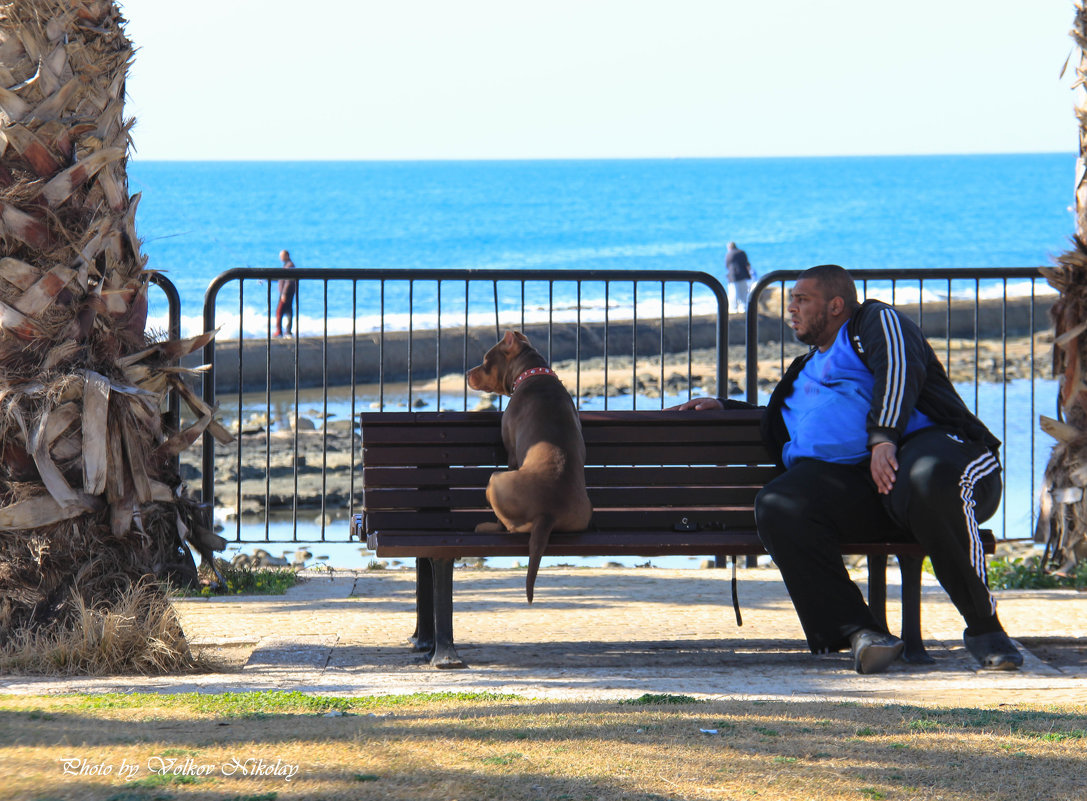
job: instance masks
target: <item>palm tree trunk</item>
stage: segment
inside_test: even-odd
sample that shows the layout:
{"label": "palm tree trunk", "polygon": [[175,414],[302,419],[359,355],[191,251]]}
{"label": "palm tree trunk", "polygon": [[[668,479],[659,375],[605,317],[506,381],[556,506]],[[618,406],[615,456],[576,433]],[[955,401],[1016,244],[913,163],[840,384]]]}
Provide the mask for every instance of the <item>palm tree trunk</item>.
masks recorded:
{"label": "palm tree trunk", "polygon": [[1042,417],[1042,428],[1057,440],[1046,469],[1035,540],[1046,543],[1047,560],[1060,571],[1068,571],[1081,559],[1087,558],[1087,499],[1083,490],[1087,482],[1087,384],[1083,367],[1087,364],[1087,93],[1083,90],[1087,77],[1087,8],[1077,2],[1075,23],[1071,33],[1079,51],[1076,116],[1079,122],[1079,153],[1076,176],[1076,232],[1071,249],[1057,257],[1057,267],[1045,271],[1048,283],[1061,293],[1051,310],[1055,329],[1053,372],[1060,382],[1059,397],[1060,420]]}
{"label": "palm tree trunk", "polygon": [[[194,575],[185,540],[215,544],[215,539],[179,480],[173,456],[197,437],[195,431],[173,432],[163,428],[164,397],[182,382],[173,362],[204,341],[153,343],[145,334],[149,272],[134,228],[138,197],[128,195],[126,169],[131,121],[123,118],[124,81],[134,50],[124,34],[121,13],[109,0],[21,0],[0,5],[0,476],[0,645],[22,632],[72,625],[78,608],[105,605],[146,576]],[[194,398],[202,431],[213,423],[211,413]]]}

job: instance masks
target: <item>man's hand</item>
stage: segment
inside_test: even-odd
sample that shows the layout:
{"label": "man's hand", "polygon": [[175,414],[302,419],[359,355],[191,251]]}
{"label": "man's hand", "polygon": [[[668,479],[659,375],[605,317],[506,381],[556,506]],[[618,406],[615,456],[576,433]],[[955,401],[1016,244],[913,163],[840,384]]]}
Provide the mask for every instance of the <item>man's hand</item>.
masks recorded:
{"label": "man's hand", "polygon": [[880,494],[889,494],[893,488],[895,482],[898,463],[896,458],[897,448],[895,444],[890,442],[880,442],[871,449],[871,458],[870,467],[872,477]]}
{"label": "man's hand", "polygon": [[676,406],[671,407],[667,410],[685,411],[683,410],[720,410],[724,408],[718,399],[713,397],[701,397],[695,398]]}

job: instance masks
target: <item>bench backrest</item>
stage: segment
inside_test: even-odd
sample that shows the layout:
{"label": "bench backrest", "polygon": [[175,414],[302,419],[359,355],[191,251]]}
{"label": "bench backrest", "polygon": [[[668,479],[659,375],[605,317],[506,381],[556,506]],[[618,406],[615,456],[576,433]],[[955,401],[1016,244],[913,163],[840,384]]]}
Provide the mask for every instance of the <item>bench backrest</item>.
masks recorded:
{"label": "bench backrest", "polygon": [[[759,437],[760,410],[734,410],[718,412],[632,411],[580,412],[587,453],[586,480],[594,509],[593,530],[699,530],[754,531],[754,494],[778,472]],[[390,413],[361,414],[365,532],[405,530],[470,531],[479,523],[495,519],[483,493],[492,472],[506,468],[507,459],[500,432],[501,412],[470,412]]]}

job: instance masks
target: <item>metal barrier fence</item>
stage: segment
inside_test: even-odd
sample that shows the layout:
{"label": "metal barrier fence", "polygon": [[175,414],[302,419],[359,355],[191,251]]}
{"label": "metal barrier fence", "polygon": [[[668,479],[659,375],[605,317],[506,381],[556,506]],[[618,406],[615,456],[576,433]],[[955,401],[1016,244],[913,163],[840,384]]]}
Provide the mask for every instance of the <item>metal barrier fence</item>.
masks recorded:
{"label": "metal barrier fence", "polygon": [[[1052,329],[1047,310],[1058,295],[1046,284],[1039,268],[982,268],[970,269],[851,270],[861,298],[877,298],[890,303],[914,319],[929,338],[967,404],[1003,442],[1001,460],[1004,467],[1005,495],[1000,509],[987,524],[1001,538],[1024,538],[1032,536],[1036,519],[1035,500],[1052,440],[1042,435],[1038,423],[1038,408],[1053,409],[1056,402],[1056,382],[1049,379],[1048,358],[1050,343],[1040,343],[1038,334]],[[792,359],[808,350],[795,340],[787,323],[787,292],[801,270],[775,271],[761,278],[750,293],[746,325],[746,400],[755,403],[763,402]]]}
{"label": "metal barrier fence", "polygon": [[[598,271],[294,269],[288,276],[298,282],[290,337],[272,336],[282,269],[248,269],[225,272],[208,288],[204,310],[206,330],[222,327],[220,341],[205,350],[204,399],[219,404],[225,421],[239,435],[231,446],[217,446],[206,436],[192,475],[200,474],[205,499],[218,492],[218,506],[234,510],[225,535],[240,543],[347,542],[346,526],[340,521],[361,498],[360,447],[354,422],[360,410],[469,409],[495,402],[469,390],[464,375],[508,327],[523,330],[559,371],[581,408],[663,408],[698,394],[728,395],[762,403],[793,357],[805,351],[787,324],[787,291],[800,271],[778,271],[762,277],[751,291],[746,318],[734,320],[730,337],[727,298],[718,280],[701,272]],[[1003,442],[1006,500],[989,525],[1003,538],[1028,537],[1033,530],[1037,489],[1051,442],[1037,426],[1038,410],[1054,408],[1057,387],[1049,377],[1048,308],[1056,297],[1037,268],[987,268],[983,269],[853,270],[861,296],[885,299],[916,320],[939,353],[965,400]],[[728,341],[744,341],[728,357]]]}
{"label": "metal barrier fence", "polygon": [[[200,470],[204,496],[234,510],[225,535],[237,542],[347,542],[347,525],[333,522],[361,500],[357,415],[362,409],[468,409],[502,401],[484,398],[468,389],[465,374],[508,327],[523,330],[569,385],[580,408],[663,408],[698,394],[725,394],[730,384],[738,389],[743,367],[735,360],[735,380],[728,382],[728,301],[721,283],[706,273],[677,271],[473,270],[246,268],[224,272],[208,287],[204,308],[204,330],[220,329],[218,339],[204,350],[203,399],[220,406],[224,420],[237,434],[234,444],[219,447],[208,434],[203,438]],[[289,335],[275,337],[280,280],[297,281]]]}

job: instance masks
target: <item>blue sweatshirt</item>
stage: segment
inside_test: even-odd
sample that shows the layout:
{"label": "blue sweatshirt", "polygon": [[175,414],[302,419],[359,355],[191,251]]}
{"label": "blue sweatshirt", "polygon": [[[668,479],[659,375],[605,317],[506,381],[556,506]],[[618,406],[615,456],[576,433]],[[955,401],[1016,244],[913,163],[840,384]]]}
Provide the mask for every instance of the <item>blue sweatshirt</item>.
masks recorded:
{"label": "blue sweatshirt", "polygon": [[[782,407],[782,416],[790,438],[783,446],[782,459],[788,469],[799,459],[814,459],[831,463],[858,464],[869,457],[869,437],[866,420],[872,405],[875,378],[857,354],[848,339],[847,326],[842,325],[832,346],[825,352],[814,351],[797,377]],[[913,409],[903,435],[931,425],[932,421],[917,409]]]}

